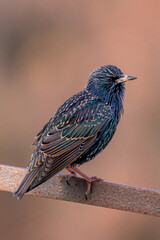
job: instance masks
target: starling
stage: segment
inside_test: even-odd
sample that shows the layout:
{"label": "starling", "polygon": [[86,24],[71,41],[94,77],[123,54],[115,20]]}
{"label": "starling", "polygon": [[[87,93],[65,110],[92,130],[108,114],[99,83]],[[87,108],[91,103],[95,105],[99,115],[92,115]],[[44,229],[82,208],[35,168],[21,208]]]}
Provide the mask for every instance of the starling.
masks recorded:
{"label": "starling", "polygon": [[107,146],[114,134],[123,111],[123,101],[126,81],[136,79],[135,77],[124,75],[120,69],[112,65],[104,65],[93,71],[89,78],[86,88],[68,99],[57,111],[55,115],[46,123],[40,132],[36,135],[36,139],[33,144],[35,147],[28,166],[26,174],[17,189],[14,191],[12,195],[17,197],[17,199],[21,199],[25,193],[30,191],[64,169],[65,167],[70,173],[66,178],[69,183],[70,177],[75,176],[77,173],[86,179],[88,184],[87,186],[86,197],[90,195],[91,191],[91,185],[93,181],[100,181],[101,179],[94,177],[89,177],[83,173],[76,167],[91,160]]}

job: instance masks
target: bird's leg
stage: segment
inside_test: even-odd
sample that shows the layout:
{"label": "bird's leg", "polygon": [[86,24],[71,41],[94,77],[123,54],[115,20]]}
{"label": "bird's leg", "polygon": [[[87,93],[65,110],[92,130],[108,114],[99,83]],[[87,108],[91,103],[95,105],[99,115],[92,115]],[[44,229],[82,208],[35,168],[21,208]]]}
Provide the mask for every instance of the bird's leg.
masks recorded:
{"label": "bird's leg", "polygon": [[70,167],[70,166],[65,169],[67,170],[71,173],[66,176],[66,181],[68,185],[70,185],[69,181],[71,177],[74,177],[72,176],[76,177],[77,175],[75,171]]}
{"label": "bird's leg", "polygon": [[92,192],[92,183],[95,181],[100,181],[100,182],[104,180],[95,176],[89,177],[78,169],[79,168],[73,167],[68,168],[75,173],[73,174],[77,173],[85,179],[86,179],[87,183],[87,190],[85,194],[86,201],[87,200],[88,200]]}

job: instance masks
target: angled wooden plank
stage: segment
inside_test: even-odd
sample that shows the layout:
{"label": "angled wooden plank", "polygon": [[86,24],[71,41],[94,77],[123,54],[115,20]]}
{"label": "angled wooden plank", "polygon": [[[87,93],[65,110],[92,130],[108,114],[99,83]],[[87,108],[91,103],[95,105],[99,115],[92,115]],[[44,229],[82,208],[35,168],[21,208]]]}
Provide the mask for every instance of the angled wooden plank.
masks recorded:
{"label": "angled wooden plank", "polygon": [[[127,211],[144,214],[156,216],[160,217],[160,190],[155,190],[137,187],[118,184],[107,182],[94,182],[93,185],[91,198],[89,201],[85,200],[86,182],[83,178],[72,178],[70,187],[66,182],[65,175],[56,175],[45,183],[41,185],[27,194],[37,196],[54,199],[63,200],[74,202],[115,209]],[[0,165],[0,191],[13,192],[16,188],[20,182],[25,173],[25,169],[15,167]]]}

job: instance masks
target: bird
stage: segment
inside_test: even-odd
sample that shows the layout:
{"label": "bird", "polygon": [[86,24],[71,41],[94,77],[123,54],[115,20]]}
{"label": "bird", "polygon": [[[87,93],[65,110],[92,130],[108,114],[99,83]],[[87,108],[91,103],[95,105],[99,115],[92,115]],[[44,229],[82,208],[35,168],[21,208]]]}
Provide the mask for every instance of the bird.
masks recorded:
{"label": "bird", "polygon": [[14,196],[19,200],[28,192],[40,185],[64,169],[68,169],[69,173],[65,178],[69,185],[69,180],[72,176],[76,176],[77,172],[81,176],[87,180],[87,187],[85,196],[87,200],[91,194],[91,189],[93,181],[101,181],[103,180],[95,176],[93,177],[89,177],[78,169],[78,166],[90,161],[106,147],[111,140],[117,128],[117,126],[123,113],[123,104],[125,89],[125,84],[127,81],[136,79],[136,77],[125,75],[123,73],[119,68],[113,65],[103,65],[94,70],[89,77],[86,87],[81,91],[71,97],[60,106],[55,114],[44,126],[40,132],[36,136],[34,144],[33,142],[34,149],[25,175],[18,187],[12,194]]}

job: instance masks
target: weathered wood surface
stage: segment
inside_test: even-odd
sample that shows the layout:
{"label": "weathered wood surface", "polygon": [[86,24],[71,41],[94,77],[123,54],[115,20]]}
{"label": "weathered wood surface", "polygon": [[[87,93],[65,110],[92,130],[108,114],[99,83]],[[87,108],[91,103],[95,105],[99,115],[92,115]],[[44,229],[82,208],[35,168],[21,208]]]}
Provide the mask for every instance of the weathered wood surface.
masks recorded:
{"label": "weathered wood surface", "polygon": [[[43,197],[53,199],[63,200],[80,203],[103,207],[144,214],[156,216],[160,217],[160,190],[155,190],[137,187],[118,184],[107,182],[95,182],[93,183],[91,199],[87,201],[86,199],[85,201],[86,181],[81,178],[74,178],[70,179],[70,187],[66,182],[65,175],[56,175],[45,183],[41,185],[27,194],[27,195],[31,195]],[[25,173],[25,169],[15,167],[0,165],[0,191],[13,192],[16,188],[20,182]]]}

